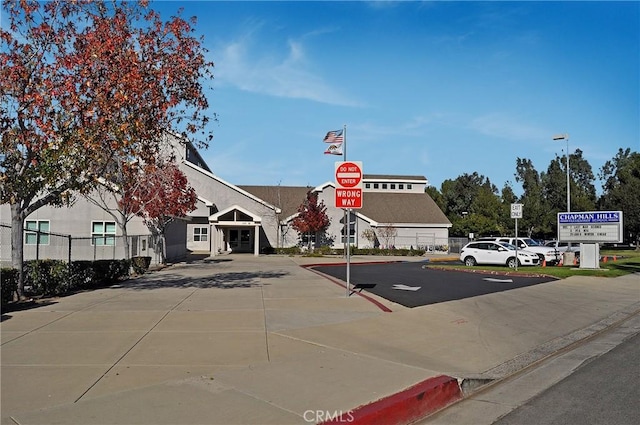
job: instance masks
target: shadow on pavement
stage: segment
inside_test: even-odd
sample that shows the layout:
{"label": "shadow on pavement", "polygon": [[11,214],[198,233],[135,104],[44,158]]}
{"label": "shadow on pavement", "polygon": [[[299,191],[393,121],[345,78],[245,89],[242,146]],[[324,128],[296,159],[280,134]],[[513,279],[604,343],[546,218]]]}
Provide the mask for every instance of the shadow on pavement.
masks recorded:
{"label": "shadow on pavement", "polygon": [[175,274],[164,274],[150,275],[122,282],[121,284],[110,286],[110,288],[117,289],[123,288],[139,290],[165,288],[197,288],[201,289],[212,288],[230,289],[235,288],[247,288],[259,286],[261,285],[260,279],[275,279],[282,278],[290,274],[286,272],[267,272],[257,271],[255,272],[239,272],[217,273],[209,276],[197,277],[193,278]]}

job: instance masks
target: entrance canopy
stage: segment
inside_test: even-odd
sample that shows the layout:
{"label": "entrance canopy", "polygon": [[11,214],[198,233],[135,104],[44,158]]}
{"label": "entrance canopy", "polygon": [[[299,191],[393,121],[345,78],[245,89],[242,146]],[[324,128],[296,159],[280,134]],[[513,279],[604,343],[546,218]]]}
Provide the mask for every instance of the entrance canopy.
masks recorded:
{"label": "entrance canopy", "polygon": [[212,239],[212,255],[216,255],[217,252],[252,252],[257,256],[259,252],[259,230],[261,226],[261,217],[237,205],[233,205],[210,216],[209,221],[212,227],[212,234],[215,235]]}

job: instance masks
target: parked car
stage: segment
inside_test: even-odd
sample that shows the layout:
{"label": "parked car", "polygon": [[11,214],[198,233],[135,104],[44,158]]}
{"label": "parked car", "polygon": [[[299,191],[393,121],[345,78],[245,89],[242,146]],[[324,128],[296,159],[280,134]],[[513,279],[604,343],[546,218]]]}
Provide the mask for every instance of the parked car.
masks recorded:
{"label": "parked car", "polygon": [[559,263],[562,257],[559,251],[552,247],[548,247],[541,244],[530,238],[498,237],[491,237],[489,238],[481,238],[478,240],[487,240],[499,242],[504,242],[513,245],[517,245],[519,250],[521,249],[538,254],[541,263],[545,261],[549,265],[555,265]]}
{"label": "parked car", "polygon": [[[546,246],[554,248],[561,253],[566,252],[569,244],[568,242],[559,242],[555,240],[553,240],[545,243],[545,247]],[[571,249],[575,254],[575,256],[579,258],[580,254],[580,244],[578,243],[572,243],[571,245]]]}
{"label": "parked car", "polygon": [[460,259],[466,266],[474,266],[478,264],[484,264],[505,265],[511,268],[515,268],[516,264],[522,266],[534,266],[540,264],[539,256],[535,253],[524,250],[517,250],[517,257],[518,259],[516,263],[516,247],[507,243],[491,241],[475,241],[467,244],[463,247],[460,253]]}

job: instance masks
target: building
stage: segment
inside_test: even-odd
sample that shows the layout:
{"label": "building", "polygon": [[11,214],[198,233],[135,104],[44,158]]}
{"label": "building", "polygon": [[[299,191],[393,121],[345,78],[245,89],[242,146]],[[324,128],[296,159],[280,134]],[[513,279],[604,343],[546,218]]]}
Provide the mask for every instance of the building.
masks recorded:
{"label": "building", "polygon": [[[425,191],[429,181],[422,176],[380,175],[363,175],[363,209],[353,209],[348,217],[345,210],[334,207],[335,183],[327,182],[315,187],[259,186],[240,186],[226,181],[214,174],[191,143],[177,135],[170,135],[168,139],[181,169],[198,195],[197,207],[185,219],[176,221],[172,226],[166,240],[167,261],[175,261],[190,252],[208,253],[212,256],[233,252],[259,254],[271,248],[296,246],[303,237],[292,228],[292,222],[308,191],[316,191],[319,203],[323,201],[331,221],[323,244],[338,248],[343,248],[348,232],[350,244],[360,247],[372,247],[419,248],[446,251],[448,243],[449,220]],[[73,255],[71,259],[122,258],[124,252],[119,245],[120,230],[108,213],[82,198],[68,208],[43,207],[27,218],[25,228],[70,235],[75,238],[86,238],[86,248]],[[136,236],[131,241],[133,255],[148,255],[157,257],[150,249],[149,235],[141,220],[137,217],[128,222],[128,234]],[[40,241],[32,235],[25,238],[25,258],[29,258],[36,247],[40,258],[67,258],[66,254],[54,253],[48,246],[52,240]],[[2,261],[10,260],[10,232],[4,231],[0,234]],[[0,206],[1,221],[6,227],[10,214],[9,205]]]}

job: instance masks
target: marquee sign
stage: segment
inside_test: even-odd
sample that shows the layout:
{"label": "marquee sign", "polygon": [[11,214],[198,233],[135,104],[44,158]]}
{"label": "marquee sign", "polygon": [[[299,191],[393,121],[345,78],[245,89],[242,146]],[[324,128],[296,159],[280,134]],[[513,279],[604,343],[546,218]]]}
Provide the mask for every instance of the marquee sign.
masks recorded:
{"label": "marquee sign", "polygon": [[623,216],[622,211],[597,211],[595,212],[570,212],[558,213],[557,217],[558,231],[558,240],[563,242],[590,243],[606,242],[619,243],[623,241]]}

